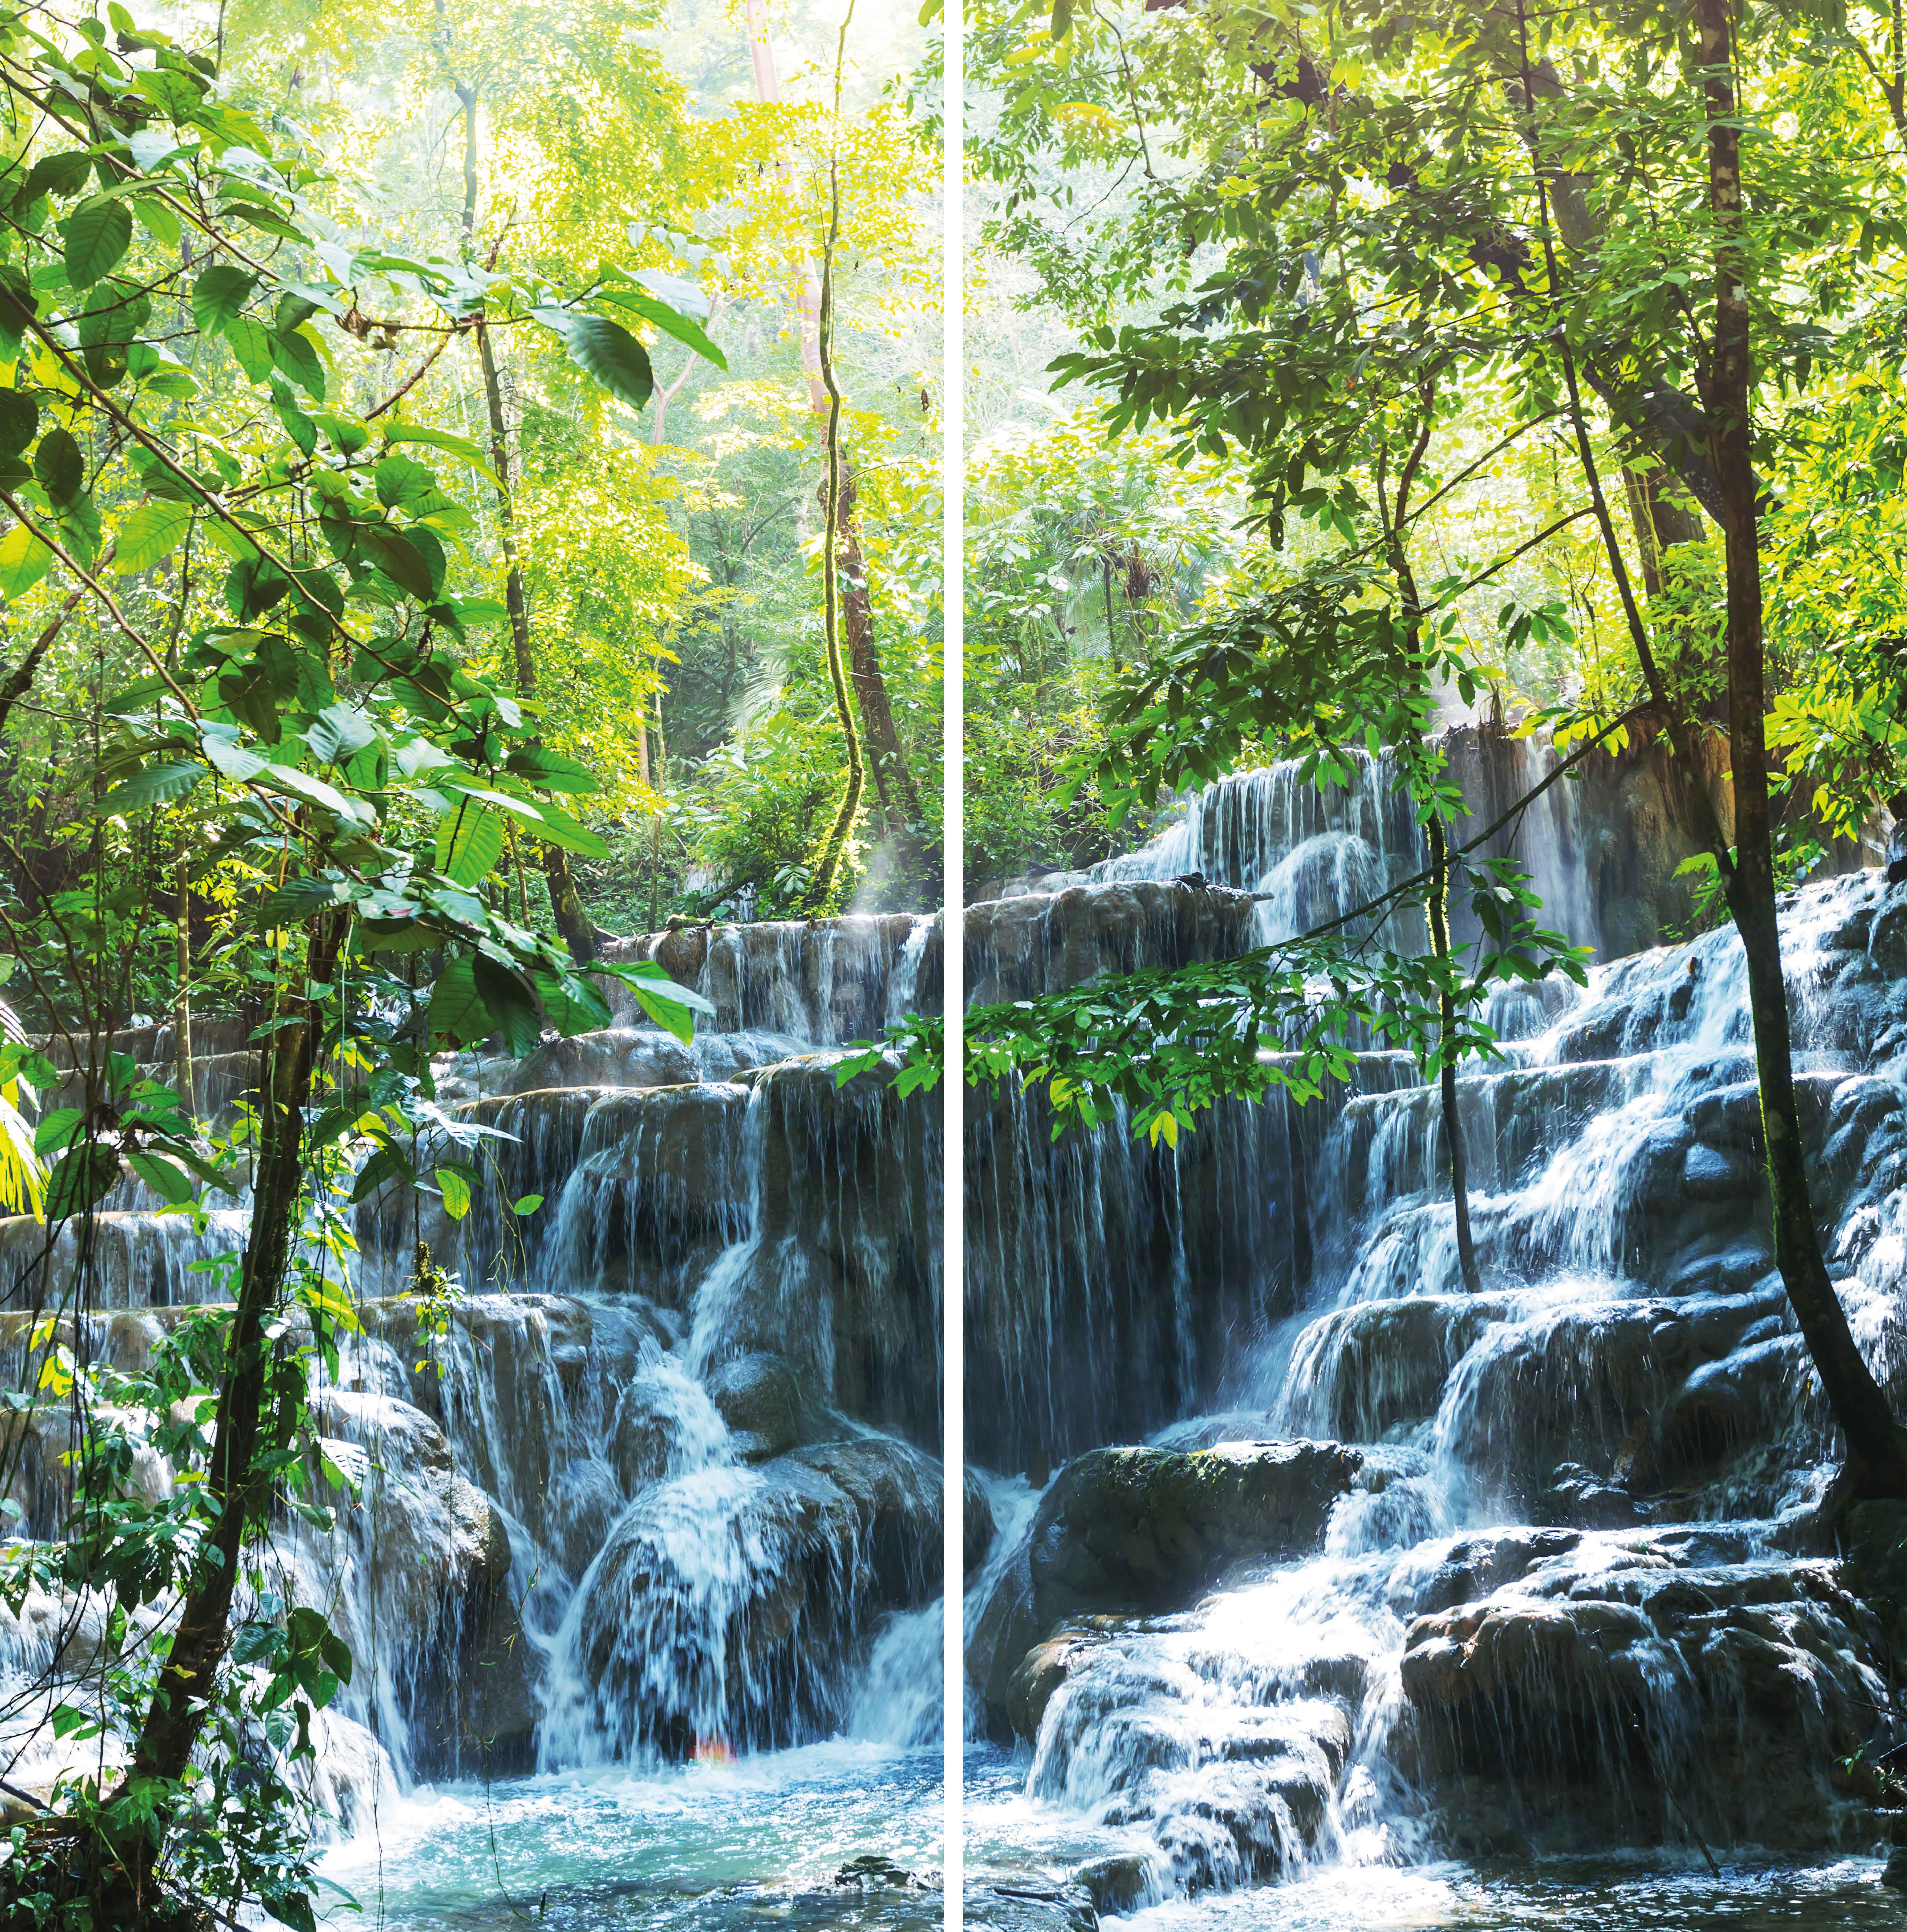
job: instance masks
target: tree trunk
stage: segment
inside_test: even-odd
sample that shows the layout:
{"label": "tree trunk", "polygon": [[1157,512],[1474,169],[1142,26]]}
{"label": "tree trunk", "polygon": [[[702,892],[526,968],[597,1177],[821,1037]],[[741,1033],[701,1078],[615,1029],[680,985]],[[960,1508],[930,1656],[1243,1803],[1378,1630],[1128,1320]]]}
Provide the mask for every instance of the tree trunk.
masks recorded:
{"label": "tree trunk", "polygon": [[[1468,1204],[1467,1149],[1460,1116],[1456,1066],[1447,1050],[1455,1019],[1453,997],[1447,990],[1440,999],[1440,1019],[1446,1053],[1439,1076],[1442,1119],[1450,1163],[1451,1184],[1459,1267],[1467,1292],[1480,1295],[1483,1289],[1475,1256]],[[1428,826],[1432,880],[1427,909],[1433,953],[1447,964],[1451,957],[1447,904],[1449,864],[1446,836],[1439,816],[1432,814]]]}
{"label": "tree trunk", "polygon": [[196,1118],[191,1030],[191,1006],[189,988],[191,950],[190,928],[190,896],[185,857],[182,851],[177,864],[175,908],[175,987],[173,1013],[175,1084],[186,1114]]}
{"label": "tree trunk", "polygon": [[870,601],[859,537],[856,479],[853,464],[843,458],[839,511],[841,620],[848,646],[848,661],[869,764],[888,831],[895,841],[904,868],[910,875],[924,874],[927,863],[922,802],[895,725],[874,639]]}
{"label": "tree trunk", "polygon": [[[302,1193],[304,1113],[310,1100],[324,1016],[310,989],[328,987],[349,923],[348,910],[323,914],[312,922],[301,1012],[271,1032],[260,1069],[258,1144],[252,1214],[215,1412],[212,1450],[202,1489],[214,1522],[201,1552],[121,1792],[134,1780],[176,1781],[187,1767],[227,1641],[230,1611],[247,1522],[258,1503],[252,1473],[264,1412],[272,1348],[264,1331],[282,1300]],[[162,1844],[155,1835],[131,1850],[109,1924],[135,1924],[154,1907],[153,1879]],[[163,1802],[154,1815],[163,1828]]]}
{"label": "tree trunk", "polygon": [[[500,548],[505,565],[505,601],[511,632],[517,695],[526,700],[534,697],[538,683],[526,596],[515,538],[508,428],[493,344],[487,323],[480,318],[474,326],[480,357],[496,484]],[[538,844],[556,928],[577,964],[588,964],[596,956],[595,926],[583,902],[565,850],[541,839]],[[478,184],[477,91],[458,82],[454,89],[463,107],[465,131],[463,229],[466,244],[474,238]],[[531,748],[540,748],[540,736],[526,741]]]}
{"label": "tree trunk", "polygon": [[1722,501],[1726,563],[1729,694],[1737,854],[1727,895],[1746,956],[1777,1264],[1826,1395],[1847,1441],[1849,1486],[1855,1495],[1898,1496],[1907,1492],[1907,1434],[1858,1348],[1822,1258],[1812,1210],[1792,1067],[1789,1019],[1777,922],[1766,744],[1762,598],[1759,569],[1756,483],[1752,466],[1751,370],[1747,263],[1741,242],[1743,205],[1732,76],[1734,52],[1727,0],[1696,0],[1708,110],[1710,201],[1717,226],[1715,337],[1711,360],[1701,376]]}

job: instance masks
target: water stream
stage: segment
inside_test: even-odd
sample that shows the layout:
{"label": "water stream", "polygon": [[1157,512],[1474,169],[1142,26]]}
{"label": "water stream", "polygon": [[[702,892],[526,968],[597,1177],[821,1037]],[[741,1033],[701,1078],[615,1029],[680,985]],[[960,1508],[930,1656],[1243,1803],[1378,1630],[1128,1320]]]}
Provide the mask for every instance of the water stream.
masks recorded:
{"label": "water stream", "polygon": [[[1643,756],[1525,824],[1519,854],[1598,958],[1587,989],[1551,983],[1496,1003],[1504,1056],[1459,1083],[1483,1294],[1466,1294],[1457,1267],[1441,1106],[1399,1055],[1373,1052],[1324,1101],[1214,1110],[1173,1150],[1143,1148],[1116,1129],[1053,1147],[1038,1100],[992,1096],[969,1111],[967,1442],[990,1478],[1002,1538],[968,1586],[968,1862],[977,1900],[1044,1884],[1060,1909],[1164,1927],[1855,1925],[1900,1922],[1899,1895],[1879,1886],[1891,1815],[1871,1764],[1900,1740],[1898,1509],[1862,1518],[1872,1546],[1836,1550],[1807,1527],[1839,1450],[1770,1252],[1741,956],[1729,932],[1657,946],[1685,840],[1660,771]],[[1414,829],[1387,806],[1382,761],[1364,760],[1350,792],[1320,796],[1280,766],[1210,788],[1151,848],[968,913],[969,975],[981,998],[1021,997],[1094,974],[1235,952],[1344,913],[1423,863]],[[1858,1340],[1900,1404],[1907,1376],[1907,892],[1867,872],[1829,879],[1790,896],[1782,915],[1814,1190],[1831,1270]],[[1540,776],[1546,752],[1472,738],[1454,747],[1472,802]],[[1653,878],[1645,922],[1605,886]],[[1655,849],[1609,856],[1612,835],[1650,824]]]}
{"label": "water stream", "polygon": [[[325,1605],[359,1666],[320,1723],[313,1772],[325,1876],[392,1927],[741,1925],[769,1910],[791,1924],[911,1927],[938,1914],[940,1601],[939,1165],[933,1108],[878,1073],[837,1084],[838,1050],[937,994],[938,924],[905,916],[697,929],[637,943],[715,1009],[689,1046],[656,1030],[619,993],[615,1026],[510,1060],[464,1054],[438,1067],[439,1100],[480,1126],[492,1181],[461,1221],[435,1195],[391,1184],[359,1208],[353,1281],[363,1324],[313,1400],[325,1455],[356,1486],[329,1536],[288,1520],[271,1558],[284,1599]],[[115,1192],[76,1333],[84,1349],[130,1360],[219,1278],[193,1266],[242,1239],[246,1204],[225,1205],[199,1236],[129,1179]],[[0,1666],[22,1694],[52,1664],[52,1682],[10,1711],[10,1782],[49,1784],[63,1754],[31,1727],[81,1658],[51,1601],[0,1624]],[[72,1245],[44,1257],[31,1223],[0,1223],[0,1269],[13,1297],[75,1288]],[[61,1474],[52,1433],[14,1484],[33,1531],[49,1534],[59,1518]],[[454,1281],[441,1333],[428,1333],[406,1291],[421,1240]],[[162,1028],[124,1043],[163,1068],[171,1044]],[[242,1090],[237,1078],[205,1087],[215,1107]]]}

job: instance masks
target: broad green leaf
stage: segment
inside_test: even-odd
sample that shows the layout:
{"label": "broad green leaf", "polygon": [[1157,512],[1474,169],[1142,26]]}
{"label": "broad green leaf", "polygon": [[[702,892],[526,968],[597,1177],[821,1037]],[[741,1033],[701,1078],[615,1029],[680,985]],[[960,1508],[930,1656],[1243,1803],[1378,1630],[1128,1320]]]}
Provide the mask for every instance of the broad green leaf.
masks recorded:
{"label": "broad green leaf", "polygon": [[238,315],[230,318],[223,331],[227,341],[247,378],[255,382],[264,382],[268,377],[273,366],[271,340],[265,326],[253,316]]}
{"label": "broad green leaf", "polygon": [[40,196],[49,194],[70,197],[84,186],[91,171],[91,158],[84,152],[70,151],[43,158],[34,164],[15,197],[15,205],[23,209]]}
{"label": "broad green leaf", "polygon": [[134,1173],[170,1204],[181,1205],[192,1199],[193,1191],[192,1178],[174,1163],[142,1150],[128,1155],[128,1162]]}
{"label": "broad green leaf", "polygon": [[0,454],[10,458],[25,450],[31,442],[37,428],[40,412],[37,400],[14,388],[0,389]]}
{"label": "broad green leaf", "polygon": [[322,403],[326,397],[326,380],[321,358],[310,338],[302,329],[273,334],[269,337],[270,352],[277,366],[305,390],[314,401]]}
{"label": "broad green leaf", "polygon": [[529,1194],[518,1198],[511,1205],[513,1215],[524,1216],[534,1214],[543,1204],[544,1197],[539,1194]]}
{"label": "broad green leaf", "polygon": [[64,225],[64,258],[68,276],[74,288],[85,288],[100,280],[119,263],[130,244],[133,226],[130,211],[120,199],[100,196],[80,203]]}
{"label": "broad green leaf", "polygon": [[53,1167],[47,1184],[45,1214],[48,1222],[70,1219],[97,1203],[119,1178],[119,1162],[115,1151],[94,1142],[73,1148]]}
{"label": "broad green leaf", "polygon": [[63,507],[72,502],[84,487],[85,461],[77,442],[68,430],[55,428],[42,438],[34,454],[34,474],[55,507]]}
{"label": "broad green leaf", "polygon": [[67,1107],[49,1111],[35,1125],[32,1144],[34,1153],[43,1158],[66,1147],[73,1138],[84,1116],[82,1108]]}
{"label": "broad green leaf", "polygon": [[249,782],[267,770],[268,760],[233,741],[217,738],[208,732],[202,741],[202,748],[208,761],[224,776],[240,782]]}
{"label": "broad green leaf", "polygon": [[541,789],[573,794],[594,793],[601,789],[598,781],[588,769],[576,761],[540,747],[523,747],[512,752],[506,760],[505,769]]}
{"label": "broad green leaf", "polygon": [[505,843],[504,820],[499,812],[466,800],[442,818],[437,835],[436,854],[436,868],[460,885],[475,886],[490,872],[502,855]]}
{"label": "broad green leaf", "polygon": [[122,574],[137,574],[148,570],[176,548],[190,526],[193,512],[188,505],[163,501],[140,505],[132,510],[121,522],[113,567]]}
{"label": "broad green leaf", "polygon": [[439,1167],[435,1170],[446,1214],[453,1221],[462,1220],[469,1212],[472,1200],[470,1185],[463,1175],[452,1167]]}
{"label": "broad green leaf", "polygon": [[619,325],[605,318],[553,307],[539,307],[531,313],[561,338],[576,366],[633,410],[645,408],[652,394],[653,377],[649,357],[640,341]]}
{"label": "broad green leaf", "polygon": [[446,968],[432,986],[428,1008],[429,1024],[432,1040],[456,1046],[481,1040],[492,1029],[492,1021],[477,988],[472,956],[463,953]]}
{"label": "broad green leaf", "polygon": [[205,776],[205,766],[196,760],[173,760],[148,767],[111,790],[100,800],[97,810],[104,815],[119,814],[184,794]]}
{"label": "broad green leaf", "polygon": [[663,968],[652,961],[627,963],[596,962],[588,969],[592,975],[607,975],[619,980],[629,989],[644,1013],[686,1044],[692,1041],[696,1013],[712,1017],[715,1010],[706,998],[671,980]]}
{"label": "broad green leaf", "polygon": [[394,424],[385,433],[388,442],[413,442],[442,448],[456,455],[494,484],[499,479],[486,454],[473,440],[453,432],[409,423]]}
{"label": "broad green leaf", "polygon": [[695,321],[667,300],[644,288],[621,284],[604,292],[603,299],[611,301],[679,341],[726,373],[727,367],[724,353]]}
{"label": "broad green leaf", "polygon": [[599,989],[580,976],[539,967],[532,972],[537,992],[551,1024],[565,1037],[612,1025],[614,1014]]}
{"label": "broad green leaf", "polygon": [[356,532],[358,545],[366,558],[405,592],[421,601],[428,601],[435,592],[429,565],[417,547],[404,536],[385,525],[368,524],[360,526]]}
{"label": "broad green leaf", "polygon": [[541,1040],[541,1019],[531,992],[516,972],[480,952],[473,957],[474,983],[504,1040],[506,1052],[519,1058],[534,1051]]}
{"label": "broad green leaf", "polygon": [[551,844],[592,859],[607,859],[610,851],[603,840],[555,806],[546,803],[538,806],[538,820],[525,827],[530,835]]}
{"label": "broad green leaf", "polygon": [[11,602],[21,597],[43,577],[54,561],[53,553],[22,524],[16,524],[0,542],[0,595]]}
{"label": "broad green leaf", "polygon": [[258,278],[230,264],[219,263],[206,268],[193,284],[192,306],[195,325],[202,334],[219,334],[242,310],[257,286]]}

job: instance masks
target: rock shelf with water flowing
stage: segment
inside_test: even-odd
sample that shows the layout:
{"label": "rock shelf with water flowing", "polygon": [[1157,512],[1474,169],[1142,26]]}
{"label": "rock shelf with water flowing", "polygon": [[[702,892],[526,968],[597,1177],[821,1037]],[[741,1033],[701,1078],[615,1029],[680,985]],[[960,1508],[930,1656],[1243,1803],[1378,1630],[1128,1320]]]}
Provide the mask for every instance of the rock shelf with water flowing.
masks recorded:
{"label": "rock shelf with water flowing", "polygon": [[[901,916],[683,930],[633,945],[711,1001],[716,1015],[689,1046],[649,1026],[617,988],[617,1024],[510,1061],[465,1054],[438,1068],[442,1104],[480,1126],[492,1180],[460,1222],[435,1197],[391,1186],[357,1211],[361,1334],[345,1339],[340,1375],[314,1397],[324,1452],[358,1489],[328,1538],[288,1521],[271,1557],[286,1598],[328,1606],[358,1666],[322,1725],[316,1796],[344,1834],[367,1843],[446,1780],[569,1775],[699,1764],[760,1783],[752,1754],[802,1754],[844,1738],[874,1755],[937,1737],[940,1574],[939,1160],[931,1096],[897,1096],[889,1072],[836,1084],[836,1049],[939,998],[938,922]],[[246,1202],[219,1202],[201,1233],[126,1178],[99,1217],[78,1338],[83,1350],[130,1364],[211,1285],[200,1263],[242,1243]],[[97,1644],[100,1606],[31,1600],[18,1620],[0,1613],[0,1660],[15,1694],[52,1674],[38,1698],[13,1702],[16,1744],[50,1699],[70,1695]],[[25,1441],[12,1490],[28,1534],[54,1534],[67,1494],[63,1411],[9,1418]],[[45,1252],[43,1228],[0,1221],[0,1273],[15,1309],[43,1292],[70,1307],[76,1271],[71,1230]],[[242,1026],[202,1024],[196,1076],[202,1107],[222,1114],[242,1093],[250,1066]],[[422,1334],[408,1282],[420,1239],[460,1285],[441,1334]],[[50,1782],[62,1755],[42,1730],[7,1775],[27,1790]],[[159,1027],[117,1042],[169,1078],[170,1030]],[[0,1314],[0,1351],[19,1369],[28,1317]],[[795,1853],[766,1832],[760,1868]],[[154,1457],[140,1479],[161,1492],[173,1474]],[[676,1875],[691,1892],[699,1880],[691,1849]],[[543,1205],[519,1218],[508,1204],[531,1194]]]}
{"label": "rock shelf with water flowing", "polygon": [[[1275,1884],[1237,1923],[1312,1924],[1309,1875],[1546,1854],[1649,1853],[1706,1878],[1706,1858],[1868,1854],[1897,1829],[1875,1761],[1903,1739],[1901,1510],[1864,1505],[1837,1546],[1813,1526],[1839,1444],[1772,1261],[1742,956],[1730,931],[1660,945],[1690,839],[1664,761],[1648,746],[1556,788],[1520,849],[1561,922],[1599,949],[1587,988],[1551,982],[1497,1000],[1503,1060],[1468,1066],[1459,1087],[1483,1294],[1463,1292],[1438,1096],[1397,1054],[1363,1054],[1354,1080],[1309,1106],[1220,1106],[1157,1150],[1114,1129],[1054,1142],[1037,1096],[988,1095],[968,1115],[967,1437],[1001,1534],[970,1577],[967,1616],[973,1868],[1083,1886],[1109,1914],[1186,1897],[1213,1901]],[[1365,761],[1351,793],[1318,794],[1281,766],[1212,787],[1150,848],[968,911],[967,974],[976,999],[1024,998],[1104,973],[1230,955],[1348,910],[1423,864],[1411,826],[1388,806],[1381,765]],[[1789,894],[1781,916],[1814,1195],[1829,1267],[1861,1348],[1907,1408],[1907,890],[1858,870]],[[1474,802],[1541,775],[1550,753],[1471,734],[1455,748]]]}

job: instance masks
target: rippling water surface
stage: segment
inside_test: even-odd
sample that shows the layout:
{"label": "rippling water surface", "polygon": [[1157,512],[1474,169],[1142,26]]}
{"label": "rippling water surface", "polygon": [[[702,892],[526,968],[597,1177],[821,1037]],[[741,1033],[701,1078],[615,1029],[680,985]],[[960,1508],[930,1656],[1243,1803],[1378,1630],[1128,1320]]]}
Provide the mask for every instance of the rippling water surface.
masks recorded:
{"label": "rippling water surface", "polygon": [[[838,1927],[875,1932],[925,1932],[939,1925],[942,1817],[939,1753],[841,1742],[745,1759],[733,1766],[544,1777],[445,1786],[385,1804],[376,1823],[327,1856],[324,1874],[358,1900],[362,1916],[337,1910],[331,1922],[401,1932],[488,1932],[530,1924],[556,1932],[658,1932],[773,1925],[803,1932]],[[892,1870],[837,1882],[845,1866],[867,1856],[889,1861]],[[933,1888],[904,1882],[902,1874],[920,1874]]]}
{"label": "rippling water surface", "polygon": [[[1899,1932],[1907,1922],[1907,1900],[1881,1885],[1882,1861],[1852,1858],[1813,1864],[1728,1862],[1717,1879],[1698,1860],[1693,1868],[1641,1856],[1597,1859],[1545,1859],[1472,1864],[1443,1860],[1411,1866],[1325,1864],[1285,1884],[1177,1900],[1101,1921],[1108,1932]],[[1079,1810],[1024,1797],[1025,1763],[1000,1751],[970,1744],[964,1804],[968,1878],[972,1886],[1062,1879],[1091,1859],[1155,1848],[1147,1834],[1096,1824]]]}

